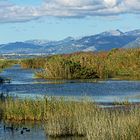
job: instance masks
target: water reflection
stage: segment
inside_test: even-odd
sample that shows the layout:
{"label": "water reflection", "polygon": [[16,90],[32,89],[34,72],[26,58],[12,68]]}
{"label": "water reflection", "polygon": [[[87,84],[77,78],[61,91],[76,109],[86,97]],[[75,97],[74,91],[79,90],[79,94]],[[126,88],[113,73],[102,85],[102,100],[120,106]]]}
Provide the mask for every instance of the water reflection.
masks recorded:
{"label": "water reflection", "polygon": [[20,123],[5,122],[1,122],[0,125],[0,140],[48,140],[44,130],[42,127],[42,125],[38,123],[39,124],[35,123],[22,123],[24,122]]}
{"label": "water reflection", "polygon": [[69,81],[65,80],[58,80],[60,81],[50,80],[38,79],[34,78],[34,70],[28,69],[21,69],[20,65],[16,65],[13,67],[5,70],[4,72],[0,73],[0,75],[12,79],[10,84],[8,84],[0,85],[0,91],[7,92],[7,90],[10,94],[15,95],[17,95],[21,97],[26,97],[30,95],[35,97],[39,95],[56,96],[73,96],[77,98],[78,97],[85,95],[92,97],[94,101],[101,102],[113,102],[117,100],[124,100],[128,99],[130,101],[135,102],[139,102],[140,98],[136,98],[140,95],[140,81],[98,81],[98,82],[82,80],[82,81],[73,80]]}
{"label": "water reflection", "polygon": [[[10,92],[8,93],[13,93],[22,97],[26,97],[30,95],[36,96],[38,95],[42,95],[69,96],[74,96],[78,97],[85,94],[89,96],[92,96],[95,101],[104,102],[114,102],[117,98],[117,100],[124,99],[129,99],[132,101],[140,102],[140,81],[104,81],[95,83],[93,82],[83,82],[85,81],[80,82],[72,81],[68,82],[64,81],[60,81],[59,84],[54,83],[51,81],[46,81],[42,79],[35,79],[33,76],[33,70],[27,70],[21,69],[19,65],[17,65],[12,68],[6,70],[2,73],[0,73],[1,76],[7,77],[12,79],[12,83],[8,84],[0,85],[0,91],[5,93]],[[44,129],[42,123],[34,123],[24,122],[20,123],[4,122],[0,122],[0,140],[86,140],[86,138],[82,137],[67,137],[53,138],[47,137]],[[0,109],[0,120],[2,117],[2,112]]]}
{"label": "water reflection", "polygon": [[0,140],[87,140],[83,137],[60,137],[56,138],[50,137],[47,136],[44,129],[43,128],[43,123],[27,122],[21,122],[17,123],[19,122],[13,123],[15,122],[11,122],[7,121],[9,122],[0,122]]}

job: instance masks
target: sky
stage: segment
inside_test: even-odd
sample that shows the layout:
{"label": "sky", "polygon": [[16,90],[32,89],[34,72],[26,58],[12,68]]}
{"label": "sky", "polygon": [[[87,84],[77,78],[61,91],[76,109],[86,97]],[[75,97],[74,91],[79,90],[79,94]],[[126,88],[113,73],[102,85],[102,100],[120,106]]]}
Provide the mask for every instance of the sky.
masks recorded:
{"label": "sky", "polygon": [[110,30],[118,29],[124,32],[137,29],[140,29],[140,0],[0,0],[0,44],[18,41],[23,41],[36,39],[49,40],[60,40],[65,38],[69,36],[77,38],[88,35],[91,35]]}

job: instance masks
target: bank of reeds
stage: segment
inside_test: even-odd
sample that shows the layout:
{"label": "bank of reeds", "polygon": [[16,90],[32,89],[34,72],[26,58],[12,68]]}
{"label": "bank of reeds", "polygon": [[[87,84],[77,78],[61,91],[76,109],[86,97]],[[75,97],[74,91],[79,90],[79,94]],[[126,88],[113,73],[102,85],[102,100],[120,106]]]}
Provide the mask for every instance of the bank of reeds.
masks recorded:
{"label": "bank of reeds", "polygon": [[139,47],[134,49],[114,49],[110,51],[106,52],[82,52],[70,54],[60,55],[48,56],[50,57],[45,58],[27,59],[21,62],[22,67],[29,68],[41,68],[43,69],[35,74],[39,77],[41,77],[47,79],[100,79],[115,78],[124,79],[139,80],[140,78],[140,51]]}
{"label": "bank of reeds", "polygon": [[35,99],[37,100],[31,99],[25,99],[23,100],[19,99],[15,99],[8,97],[9,98],[5,100],[0,102],[0,107],[2,111],[3,109],[3,115],[2,115],[4,120],[21,121],[39,121],[46,120],[47,114],[46,116],[47,110],[47,106],[48,106],[47,102],[47,98],[45,99]]}
{"label": "bank of reeds", "polygon": [[75,106],[71,106],[69,109],[69,106],[64,106],[62,110],[55,111],[53,115],[48,118],[48,121],[46,127],[46,132],[51,136],[58,137],[56,136],[75,135],[81,135],[85,136],[86,139],[91,140],[139,140],[140,138],[140,109],[138,108],[131,108],[127,109],[127,108],[121,110],[117,110],[101,109],[97,107],[90,103],[82,103],[82,105],[78,104]]}
{"label": "bank of reeds", "polygon": [[18,62],[21,64],[22,68],[29,68],[33,69],[38,68],[36,69],[40,68],[44,68],[44,66],[46,62],[46,58],[42,57],[38,58],[33,58],[23,59]]}
{"label": "bank of reeds", "polygon": [[[0,59],[0,72],[2,72],[5,69],[12,66],[13,65],[18,62],[14,60]],[[0,84],[3,84],[3,83],[8,82],[9,83],[10,82],[10,79],[7,78],[4,78],[0,76]],[[1,95],[0,95],[1,96]],[[1,97],[0,98],[1,98]]]}
{"label": "bank of reeds", "polygon": [[4,69],[9,67],[18,62],[16,60],[12,60],[0,59],[0,72]]}
{"label": "bank of reeds", "polygon": [[49,136],[57,137],[60,136],[84,136],[85,139],[90,140],[140,140],[140,110],[138,106],[132,107],[131,106],[120,109],[116,109],[114,108],[110,109],[106,109],[100,108],[93,103],[89,101],[79,101],[81,102],[73,101],[67,101],[63,99],[50,98],[50,99],[46,98],[42,99],[27,99],[23,100],[17,99],[12,99],[10,98],[4,101],[0,101],[0,109],[3,113],[3,119],[7,120],[18,121],[43,121],[46,132]]}

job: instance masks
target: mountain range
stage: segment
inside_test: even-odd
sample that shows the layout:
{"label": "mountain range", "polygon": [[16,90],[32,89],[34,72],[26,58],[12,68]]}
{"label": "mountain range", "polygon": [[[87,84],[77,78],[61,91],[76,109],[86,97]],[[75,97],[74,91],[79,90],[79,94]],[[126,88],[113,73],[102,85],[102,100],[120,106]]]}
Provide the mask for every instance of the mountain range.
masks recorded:
{"label": "mountain range", "polygon": [[78,39],[76,39],[72,37],[68,37],[62,40],[57,41],[41,40],[30,40],[22,42],[16,42],[5,44],[1,44],[0,47],[0,54],[9,54],[13,53],[18,54],[42,54],[57,54],[70,53],[82,51],[106,51],[110,50],[114,48],[131,48],[140,47],[140,29],[127,32],[123,32],[117,29],[118,30],[114,30],[103,32],[102,33],[88,36],[85,36]]}

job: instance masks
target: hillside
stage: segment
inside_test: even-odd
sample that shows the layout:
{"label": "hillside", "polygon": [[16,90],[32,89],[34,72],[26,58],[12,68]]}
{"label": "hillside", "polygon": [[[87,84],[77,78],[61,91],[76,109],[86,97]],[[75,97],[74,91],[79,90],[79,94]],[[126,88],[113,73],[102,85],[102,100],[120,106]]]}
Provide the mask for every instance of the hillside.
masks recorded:
{"label": "hillside", "polygon": [[88,51],[106,51],[110,50],[114,48],[132,48],[139,47],[140,41],[140,30],[136,30],[128,32],[123,33],[122,31],[118,30],[110,30],[112,31],[107,31],[99,34],[88,36],[83,37],[79,39],[71,38],[73,37],[68,37],[64,39],[59,41],[39,40],[30,40],[23,42],[17,42],[5,44],[0,45],[0,54],[7,53],[27,54],[34,54],[38,53],[43,54],[41,53],[50,54],[56,54],[71,53],[81,51],[87,52]]}

